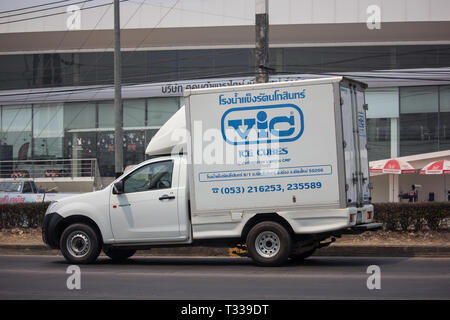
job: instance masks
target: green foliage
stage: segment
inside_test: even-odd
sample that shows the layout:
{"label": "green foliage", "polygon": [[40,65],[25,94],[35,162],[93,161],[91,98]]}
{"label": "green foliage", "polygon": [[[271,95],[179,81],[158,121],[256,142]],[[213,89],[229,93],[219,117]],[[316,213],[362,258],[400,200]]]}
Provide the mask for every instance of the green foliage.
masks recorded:
{"label": "green foliage", "polygon": [[384,229],[391,231],[407,231],[411,230],[418,231],[426,229],[434,230],[438,230],[447,226],[447,219],[450,219],[450,202],[424,202],[422,203],[375,203],[374,206],[375,217],[376,221],[384,223]]}
{"label": "green foliage", "polygon": [[0,225],[2,229],[15,228],[32,228],[41,227],[42,225],[45,212],[50,202],[37,202],[33,203],[7,204],[0,204]]}
{"label": "green foliage", "polygon": [[[430,202],[426,203],[374,203],[375,218],[377,222],[383,222],[385,230],[394,231],[407,231],[411,230],[418,231],[426,229],[437,230],[447,227],[447,224],[450,219],[450,202]],[[29,228],[41,227],[46,210],[50,202],[37,202],[35,203],[7,204],[0,205],[0,225],[3,229],[28,227]]]}

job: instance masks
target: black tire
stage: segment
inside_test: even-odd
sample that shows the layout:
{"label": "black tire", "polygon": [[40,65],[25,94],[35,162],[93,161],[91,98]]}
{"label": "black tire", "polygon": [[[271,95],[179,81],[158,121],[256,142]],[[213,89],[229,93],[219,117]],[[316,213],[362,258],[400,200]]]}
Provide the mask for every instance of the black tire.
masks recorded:
{"label": "black tire", "polygon": [[68,226],[62,234],[60,241],[61,252],[67,261],[74,264],[87,264],[95,262],[100,253],[101,249],[100,237],[92,227],[83,223],[77,223]]}
{"label": "black tire", "polygon": [[283,226],[276,222],[270,221],[260,222],[251,229],[247,236],[246,244],[249,256],[260,266],[279,266],[286,262],[291,251],[291,237],[288,231]]}
{"label": "black tire", "polygon": [[136,253],[136,250],[132,249],[108,248],[110,249],[108,249],[104,250],[104,252],[108,257],[114,261],[124,261],[132,256]]}
{"label": "black tire", "polygon": [[313,249],[306,252],[299,254],[291,254],[289,258],[295,261],[302,261],[306,259],[312,255],[315,251],[317,249]]}

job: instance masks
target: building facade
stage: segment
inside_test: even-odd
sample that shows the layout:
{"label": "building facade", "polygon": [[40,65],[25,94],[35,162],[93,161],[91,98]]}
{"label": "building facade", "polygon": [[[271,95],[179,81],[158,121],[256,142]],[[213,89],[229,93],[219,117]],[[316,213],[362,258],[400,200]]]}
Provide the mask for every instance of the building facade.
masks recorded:
{"label": "building facade", "polygon": [[[364,1],[360,0],[278,0],[269,2],[271,82],[331,75],[346,75],[367,83],[369,159],[373,160],[446,150],[450,149],[450,2],[443,0]],[[65,7],[43,6],[42,11],[33,13],[29,10],[16,11],[16,15],[0,12],[0,145],[10,146],[2,149],[2,159],[40,159],[45,160],[97,158],[101,176],[114,177],[113,60],[113,10],[110,2],[97,0],[79,4],[77,10],[67,11]],[[121,3],[124,116],[124,165],[133,165],[145,159],[144,148],[158,129],[183,103],[183,90],[188,88],[246,84],[253,82],[255,73],[254,46],[254,23],[255,1],[217,0],[133,1]]]}

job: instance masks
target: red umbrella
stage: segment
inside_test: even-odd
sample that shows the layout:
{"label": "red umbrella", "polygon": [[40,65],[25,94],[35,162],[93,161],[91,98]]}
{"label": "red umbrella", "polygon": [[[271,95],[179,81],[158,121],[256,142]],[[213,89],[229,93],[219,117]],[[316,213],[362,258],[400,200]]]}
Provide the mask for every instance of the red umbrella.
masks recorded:
{"label": "red umbrella", "polygon": [[438,160],[440,161],[435,161],[430,163],[425,166],[420,170],[420,174],[450,174],[450,161],[446,160]]}
{"label": "red umbrella", "polygon": [[413,174],[417,171],[412,165],[407,162],[403,160],[397,159],[388,159],[378,163],[370,168],[370,172],[373,173],[397,174]]}

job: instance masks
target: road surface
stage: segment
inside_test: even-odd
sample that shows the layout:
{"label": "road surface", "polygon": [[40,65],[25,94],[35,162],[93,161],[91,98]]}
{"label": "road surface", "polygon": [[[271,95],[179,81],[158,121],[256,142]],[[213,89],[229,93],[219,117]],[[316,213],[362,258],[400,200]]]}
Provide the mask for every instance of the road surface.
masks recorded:
{"label": "road surface", "polygon": [[[96,265],[80,265],[80,281],[81,289],[68,290],[67,281],[72,274],[66,273],[68,266],[61,256],[9,256],[0,256],[0,299],[207,299],[230,299],[234,300],[249,299],[398,299],[450,299],[450,258],[391,258],[369,257],[312,257],[302,263],[290,262],[283,267],[269,268],[256,267],[248,258],[188,257],[136,257],[124,263],[114,263],[105,257],[101,257]],[[366,271],[370,265],[378,266],[381,274],[380,281],[381,289],[368,290],[367,281],[372,274]]]}

